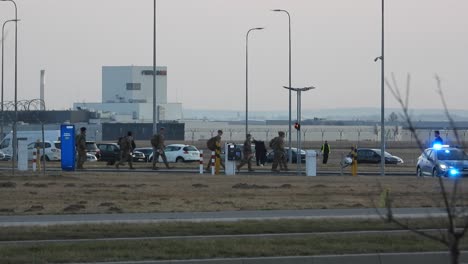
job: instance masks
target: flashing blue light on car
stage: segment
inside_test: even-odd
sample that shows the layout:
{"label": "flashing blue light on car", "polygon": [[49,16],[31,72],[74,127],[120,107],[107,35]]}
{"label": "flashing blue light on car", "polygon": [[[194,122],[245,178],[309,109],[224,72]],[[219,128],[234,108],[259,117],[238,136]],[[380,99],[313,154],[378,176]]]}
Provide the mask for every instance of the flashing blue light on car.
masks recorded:
{"label": "flashing blue light on car", "polygon": [[443,148],[447,148],[451,146],[448,145],[445,145],[437,143],[434,143],[432,147],[437,150],[439,150]]}
{"label": "flashing blue light on car", "polygon": [[437,143],[433,145],[433,148],[437,150],[440,150],[442,147],[442,145]]}
{"label": "flashing blue light on car", "polygon": [[456,169],[453,169],[453,168],[449,170],[449,175],[452,177],[456,177],[458,176],[460,172]]}

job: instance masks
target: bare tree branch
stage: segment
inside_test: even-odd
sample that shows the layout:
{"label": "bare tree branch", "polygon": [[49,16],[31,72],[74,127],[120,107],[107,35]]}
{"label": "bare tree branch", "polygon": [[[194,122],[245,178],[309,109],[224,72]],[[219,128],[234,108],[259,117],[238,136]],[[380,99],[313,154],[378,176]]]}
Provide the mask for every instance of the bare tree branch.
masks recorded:
{"label": "bare tree branch", "polygon": [[[393,217],[389,220],[400,227],[411,231],[422,236],[433,240],[438,241],[447,246],[450,252],[451,259],[451,263],[458,263],[460,254],[460,241],[466,233],[468,229],[468,217],[466,213],[466,208],[459,211],[457,201],[464,196],[458,194],[460,181],[457,177],[452,181],[453,186],[450,194],[446,186],[445,179],[440,176],[438,180],[443,206],[445,210],[448,224],[445,235],[440,231],[438,237],[420,230],[415,229]],[[403,117],[406,121],[411,132],[414,136],[415,140],[423,155],[427,155],[425,148],[419,138],[409,113],[409,102],[410,80],[410,74],[407,75],[405,97],[402,97],[397,81],[394,74],[391,74],[391,82],[385,78],[385,82],[394,97],[403,109]],[[437,91],[441,99],[445,115],[449,121],[458,145],[462,145],[465,148],[464,142],[462,143],[455,123],[449,112],[442,88],[441,79],[436,74]],[[458,220],[461,218],[465,221],[462,229],[457,228]],[[387,205],[387,212],[391,215],[391,205]],[[379,211],[379,216],[384,217],[382,216]],[[391,202],[391,198],[387,201]]]}
{"label": "bare tree branch", "polygon": [[449,112],[448,108],[443,91],[440,77],[436,74],[435,77],[437,84],[437,93],[439,94],[444,110],[445,115],[449,121],[450,127],[452,128],[454,135],[456,139],[457,145],[462,146],[463,150],[465,148],[464,142],[461,141],[458,131],[458,129],[456,129],[456,125],[454,121]]}

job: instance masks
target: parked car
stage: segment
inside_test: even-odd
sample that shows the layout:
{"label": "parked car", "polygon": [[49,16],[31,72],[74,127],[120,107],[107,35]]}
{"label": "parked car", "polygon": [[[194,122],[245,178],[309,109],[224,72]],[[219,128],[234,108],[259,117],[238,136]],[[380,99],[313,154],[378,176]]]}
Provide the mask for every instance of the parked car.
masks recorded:
{"label": "parked car", "polygon": [[445,146],[429,148],[425,150],[418,159],[416,167],[416,175],[421,176],[425,175],[450,177],[467,176],[468,174],[468,157],[466,153],[461,149],[456,148],[447,146],[443,145]]}
{"label": "parked car", "polygon": [[[360,163],[366,163],[371,164],[375,163],[377,164],[381,162],[381,151],[380,149],[358,148],[357,151],[357,162]],[[385,160],[385,164],[401,164],[405,162],[399,157],[393,155],[387,152],[385,152],[384,156]]]}
{"label": "parked car", "polygon": [[91,154],[95,155],[98,160],[100,159],[100,149],[99,149],[94,141],[86,141],[86,145],[87,153],[91,153]]}
{"label": "parked car", "polygon": [[44,145],[43,142],[33,142],[27,145],[28,156],[28,160],[33,160],[33,152],[37,150],[39,147],[38,160],[43,160],[45,156],[45,161],[60,161],[61,159],[61,155],[60,142],[58,141],[50,142],[52,141],[44,141]]}
{"label": "parked car", "polygon": [[[297,163],[297,152],[298,154],[297,148],[291,148],[292,156],[292,163]],[[272,151],[267,154],[267,162],[272,163],[274,159],[274,151]],[[305,163],[306,156],[306,152],[303,150],[302,149],[300,153],[301,159],[301,163]],[[289,154],[288,156],[289,147],[285,147],[285,152],[286,160],[289,161]]]}
{"label": "parked car", "polygon": [[132,154],[132,161],[137,162],[145,162],[147,160],[146,155],[142,152],[139,151],[135,149]]}
{"label": "parked car", "polygon": [[[199,158],[200,152],[195,146],[182,144],[172,144],[167,146],[166,147],[164,151],[168,162],[192,162],[199,161],[200,157]],[[152,153],[149,158],[149,161],[152,161],[153,157]],[[163,162],[160,156],[159,158],[159,162]]]}
{"label": "parked car", "polygon": [[153,152],[153,149],[150,147],[144,147],[140,148],[135,148],[135,152],[136,151],[142,152],[145,156],[145,160],[143,161],[148,162],[149,160],[149,159]]}
{"label": "parked car", "polygon": [[11,160],[11,158],[12,156],[3,152],[4,151],[0,151],[0,161],[7,161]]}
{"label": "parked car", "polygon": [[98,143],[96,144],[100,151],[100,157],[99,161],[103,161],[107,162],[108,165],[113,165],[117,161],[120,159],[120,149],[117,143]]}
{"label": "parked car", "polygon": [[86,154],[87,160],[87,162],[96,162],[98,161],[97,157],[93,154],[89,153]]}

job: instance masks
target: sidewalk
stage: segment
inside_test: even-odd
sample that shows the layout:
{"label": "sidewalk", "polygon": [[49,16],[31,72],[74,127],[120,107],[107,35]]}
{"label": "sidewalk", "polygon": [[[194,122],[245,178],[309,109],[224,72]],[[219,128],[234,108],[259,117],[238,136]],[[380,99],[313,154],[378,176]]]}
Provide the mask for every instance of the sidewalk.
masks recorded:
{"label": "sidewalk", "polygon": [[[142,223],[161,222],[184,221],[192,222],[225,221],[258,220],[293,219],[350,218],[359,218],[363,219],[376,218],[380,218],[375,208],[365,208],[363,209],[321,209],[299,210],[277,210],[255,211],[229,211],[207,212],[185,212],[163,213],[141,213],[131,214],[127,213],[119,214],[84,214],[62,215],[33,215],[11,216],[0,216],[0,226],[21,226],[44,225],[69,224],[93,224],[116,223]],[[394,217],[415,218],[440,217],[446,214],[441,208],[393,208]],[[379,208],[380,214],[385,215],[385,210]]]}

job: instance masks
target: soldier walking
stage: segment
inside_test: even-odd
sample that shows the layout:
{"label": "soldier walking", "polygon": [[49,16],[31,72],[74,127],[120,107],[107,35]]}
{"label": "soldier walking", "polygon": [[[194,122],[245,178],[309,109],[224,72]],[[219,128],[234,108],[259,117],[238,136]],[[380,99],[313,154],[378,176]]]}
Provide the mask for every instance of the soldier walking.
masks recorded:
{"label": "soldier walking", "polygon": [[357,147],[353,146],[352,145],[350,153],[348,154],[352,160],[351,167],[351,172],[352,176],[357,176],[358,163],[357,160],[358,156],[357,151]]}
{"label": "soldier walking", "polygon": [[[215,151],[216,159],[217,162],[218,160],[220,164],[225,170],[225,166],[223,160],[222,160],[220,155],[221,153],[221,136],[223,135],[223,131],[222,130],[218,130],[217,132],[217,136],[210,138],[207,142],[207,148],[212,151]],[[208,171],[211,167],[211,159],[210,159],[207,166],[206,170]]]}
{"label": "soldier walking", "polygon": [[243,158],[241,162],[237,167],[237,171],[239,171],[241,167],[245,165],[246,163],[248,166],[248,171],[250,172],[254,171],[252,168],[251,159],[252,161],[253,156],[251,144],[252,144],[251,134],[247,134],[246,139],[244,142],[243,147]]}
{"label": "soldier walking", "polygon": [[285,153],[284,140],[285,134],[282,130],[278,132],[278,137],[273,138],[270,142],[269,146],[273,149],[274,153],[274,158],[272,166],[272,171],[274,172],[278,172],[281,171],[277,169],[279,163],[281,169],[287,171],[288,169],[286,161]]}
{"label": "soldier walking", "polygon": [[80,134],[76,135],[75,139],[75,143],[78,154],[77,163],[77,168],[78,170],[82,170],[84,169],[83,165],[86,160],[86,152],[87,154],[86,147],[86,128],[81,126],[80,130]]}
{"label": "soldier walking", "polygon": [[164,138],[165,132],[165,128],[161,127],[159,131],[159,133],[155,134],[151,139],[151,144],[153,148],[153,152],[152,169],[154,170],[158,169],[156,165],[158,161],[160,155],[167,169],[171,168],[169,165],[164,151],[166,146],[165,145],[164,140],[165,142],[165,136]]}
{"label": "soldier walking", "polygon": [[118,169],[120,165],[123,165],[127,160],[129,165],[129,169],[136,169],[133,167],[132,160],[132,152],[135,147],[136,147],[134,141],[131,131],[128,131],[126,136],[119,139],[120,153],[120,158],[119,162],[116,163],[116,168]]}

